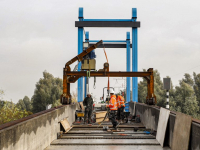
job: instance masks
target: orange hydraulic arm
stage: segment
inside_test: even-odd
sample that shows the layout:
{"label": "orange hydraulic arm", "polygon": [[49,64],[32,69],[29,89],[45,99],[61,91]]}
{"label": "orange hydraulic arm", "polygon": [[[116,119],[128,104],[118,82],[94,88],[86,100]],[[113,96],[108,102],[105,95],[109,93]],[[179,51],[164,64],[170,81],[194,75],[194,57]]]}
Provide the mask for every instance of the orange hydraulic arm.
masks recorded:
{"label": "orange hydraulic arm", "polygon": [[104,42],[101,40],[100,41],[93,45],[87,49],[83,51],[83,52],[76,56],[65,64],[65,70],[66,68],[69,72],[71,70],[70,66],[68,65],[70,65],[78,60],[79,62],[82,61],[84,56],[88,54],[95,49]]}
{"label": "orange hydraulic arm", "polygon": [[78,80],[79,77],[80,79],[80,76],[67,76],[65,73],[65,71],[71,71],[70,65],[75,62],[78,61],[82,61],[84,56],[88,54],[93,50],[97,48],[97,47],[103,43],[103,42],[101,39],[100,41],[93,45],[87,49],[83,51],[83,52],[76,56],[65,64],[65,67],[63,73],[63,94],[61,96],[61,103],[64,104],[70,104],[71,102],[70,88],[70,84],[69,81],[74,80]]}
{"label": "orange hydraulic arm", "polygon": [[144,78],[147,80],[147,92],[146,103],[151,105],[152,104],[156,104],[157,103],[156,96],[154,93],[154,79],[153,72],[153,68],[150,68],[147,70],[150,74],[151,75]]}

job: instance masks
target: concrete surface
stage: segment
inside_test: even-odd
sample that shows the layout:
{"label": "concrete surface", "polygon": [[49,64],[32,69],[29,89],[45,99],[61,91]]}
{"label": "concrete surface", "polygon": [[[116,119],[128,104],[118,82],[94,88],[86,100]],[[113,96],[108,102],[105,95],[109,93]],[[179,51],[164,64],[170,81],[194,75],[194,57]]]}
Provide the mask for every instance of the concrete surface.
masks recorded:
{"label": "concrete surface", "polygon": [[58,140],[54,140],[51,144],[52,145],[70,145],[74,144],[89,145],[128,145],[126,144],[131,145],[160,145],[157,141],[156,139],[91,139],[93,140],[89,139],[83,139],[85,140],[81,139],[56,139]]}
{"label": "concrete surface", "polygon": [[[96,139],[94,138],[100,139],[104,139],[102,138],[108,139],[112,139],[110,138],[115,139],[119,139],[121,138],[120,134],[119,134],[114,137],[113,138],[113,134],[107,135],[103,134],[105,135],[100,135],[96,134],[98,135],[83,135],[85,136],[81,135],[69,135],[71,136],[67,135],[68,136],[64,135],[61,137],[64,139],[71,139],[75,138],[73,139],[77,138],[75,139],[79,138],[90,139]],[[145,134],[147,135],[141,134],[130,134],[122,133],[126,135],[125,136],[124,138],[131,139],[137,139],[135,138],[140,139],[154,139],[154,137],[152,137],[152,135]]]}
{"label": "concrete surface", "polygon": [[140,118],[142,122],[147,129],[150,129],[156,131],[157,129],[159,117],[160,110],[158,108],[143,104],[139,105],[138,104],[137,102],[136,104],[136,115],[140,115]]}
{"label": "concrete surface", "polygon": [[157,132],[156,137],[157,141],[161,144],[162,148],[164,144],[165,135],[167,127],[168,120],[170,111],[166,109],[162,108],[161,107],[160,112],[159,118]]}
{"label": "concrete surface", "polygon": [[[136,115],[141,115],[141,121],[146,127],[156,131],[157,129],[159,114],[160,111],[159,108],[160,107],[152,106],[140,103],[136,103]],[[189,145],[189,150],[200,150],[200,120],[194,119],[192,119],[192,123],[191,127]],[[167,128],[166,133],[164,144],[166,146],[172,147],[172,143],[173,137],[174,128],[176,117],[176,112],[170,112]],[[131,102],[129,103],[129,107],[133,109],[134,108],[134,104],[135,103]],[[149,115],[148,113],[149,111]],[[149,117],[151,118],[148,118]]]}
{"label": "concrete surface", "polygon": [[174,128],[172,144],[172,150],[179,150],[177,149],[184,150],[188,150],[190,136],[190,132],[191,128],[192,117],[184,114],[182,113],[177,113],[176,116],[175,124]]}
{"label": "concrete surface", "polygon": [[0,150],[42,150],[49,146],[51,142],[57,138],[57,134],[60,130],[60,123],[57,123],[60,121],[65,118],[68,118],[69,123],[72,124],[72,123],[75,119],[75,110],[76,106],[74,105],[67,105],[65,106],[57,109],[41,115],[36,117],[19,123],[13,126],[0,130]]}
{"label": "concrete surface", "polygon": [[[49,146],[51,142],[57,138],[57,134],[60,130],[60,125],[58,122],[66,117],[67,117],[70,124],[74,121],[75,117],[74,115],[76,106],[69,105],[71,106],[65,106],[56,110],[47,113],[17,124],[11,127],[4,129],[0,130],[0,150],[27,150],[25,149],[32,150],[41,150]],[[140,115],[142,123],[144,124],[147,129],[151,129],[155,131],[157,130],[158,123],[160,110],[159,107],[154,106],[150,106],[139,103],[135,103],[135,114]],[[67,147],[64,145],[60,147],[59,145],[53,146],[47,148],[49,149],[55,148],[60,149],[64,149],[68,148],[72,150],[75,149],[88,149],[86,150],[95,149],[116,149],[116,150],[125,148],[128,149],[149,149],[149,150],[153,149],[158,150],[163,149],[159,146],[155,145],[141,146],[143,145],[130,145],[132,146],[124,145],[122,146],[118,145],[117,147],[112,145],[106,146],[99,145],[88,147],[83,145],[81,146],[73,146],[67,145]],[[193,119],[191,127],[189,145],[188,149],[195,150],[200,150],[200,120],[195,121]],[[166,133],[164,145],[170,147],[172,146],[172,142],[175,123],[176,117],[176,112],[170,112]],[[130,103],[130,108],[132,108],[131,114],[134,113],[134,103]],[[98,135],[104,135],[104,133],[99,133]],[[89,130],[92,131],[91,127]],[[162,148],[165,149],[170,149],[168,148]]]}
{"label": "concrete surface", "polygon": [[190,144],[189,145],[190,149],[195,150],[200,150],[200,124],[199,124],[192,122],[191,129]]}
{"label": "concrete surface", "polygon": [[68,145],[56,146],[52,145],[52,146],[47,148],[46,150],[69,150],[67,149],[72,150],[170,150],[170,148],[162,148],[161,146],[147,145],[149,146],[133,145],[129,146],[131,145],[116,146],[108,145],[110,146],[106,146],[100,145],[102,146],[96,145],[90,145],[92,146],[85,145],[81,145],[77,146],[73,145],[72,147],[72,145]]}
{"label": "concrete surface", "polygon": [[[170,148],[162,148],[155,138],[155,136],[151,134],[145,132],[143,132],[147,130],[144,128],[140,129],[144,131],[141,131],[135,132],[132,127],[131,123],[127,123],[125,128],[119,128],[124,130],[124,132],[114,132],[112,133],[107,131],[103,131],[103,128],[99,129],[92,125],[86,129],[84,128],[73,128],[71,129],[71,133],[65,133],[58,139],[54,140],[51,144],[46,150],[55,150],[59,149],[60,150],[64,149],[77,150],[79,149],[84,150],[97,150],[95,149],[104,150],[117,150],[128,149],[153,150],[170,150]],[[89,132],[85,132],[83,137],[83,131],[88,131],[92,129],[92,127],[93,127],[93,133]]]}

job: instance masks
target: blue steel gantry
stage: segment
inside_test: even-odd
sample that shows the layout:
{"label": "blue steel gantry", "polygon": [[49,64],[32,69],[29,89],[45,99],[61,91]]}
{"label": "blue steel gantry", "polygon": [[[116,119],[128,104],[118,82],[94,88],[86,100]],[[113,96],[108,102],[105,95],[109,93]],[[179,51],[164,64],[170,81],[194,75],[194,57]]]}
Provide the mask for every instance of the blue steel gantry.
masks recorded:
{"label": "blue steel gantry", "polygon": [[[140,27],[140,22],[137,21],[137,10],[136,8],[132,8],[132,18],[130,19],[84,19],[83,12],[83,8],[79,8],[79,21],[75,21],[75,27],[78,27],[78,54],[80,54],[83,50],[83,33],[84,27],[120,27],[118,28],[131,27],[132,29],[132,45],[130,42],[130,32],[126,32],[126,40],[104,40],[102,41],[106,44],[102,45],[106,48],[126,48],[126,71],[129,72],[131,71],[131,55],[130,48],[132,48],[132,71],[137,73],[138,69],[138,49],[137,45],[138,41],[137,37],[137,28]],[[137,77],[132,77],[132,100],[136,102],[138,102],[138,81]],[[83,78],[78,79],[78,102],[84,101],[83,100]],[[130,77],[127,77],[126,84],[126,101],[130,103],[130,96],[131,86]],[[98,42],[95,40],[89,40],[89,32],[86,32],[85,37],[85,42],[91,42],[90,45],[92,45],[92,42]],[[78,71],[82,70],[81,69],[81,61],[78,66]],[[128,111],[129,106],[126,103],[126,106],[125,110]],[[102,49],[102,46],[97,47]],[[85,90],[86,88],[86,82],[85,83]],[[85,81],[86,81],[86,77],[85,76]]]}

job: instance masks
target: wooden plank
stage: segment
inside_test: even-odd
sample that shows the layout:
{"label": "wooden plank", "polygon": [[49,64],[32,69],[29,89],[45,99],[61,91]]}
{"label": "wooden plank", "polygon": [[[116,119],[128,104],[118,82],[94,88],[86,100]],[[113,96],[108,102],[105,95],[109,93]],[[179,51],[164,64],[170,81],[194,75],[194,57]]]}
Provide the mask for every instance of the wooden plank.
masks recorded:
{"label": "wooden plank", "polygon": [[110,129],[108,129],[107,132],[112,132],[112,130]]}
{"label": "wooden plank", "polygon": [[72,128],[67,120],[68,119],[64,119],[60,121],[60,122],[65,130],[65,132],[67,132]]}
{"label": "wooden plank", "polygon": [[104,118],[107,112],[108,111],[102,111],[94,113],[96,114],[96,118]]}
{"label": "wooden plank", "polygon": [[[96,122],[99,123],[97,122],[102,122],[104,118],[96,118]],[[109,119],[107,118],[103,121],[109,121]]]}
{"label": "wooden plank", "polygon": [[124,129],[118,129],[116,130],[111,130],[114,132],[124,132]]}
{"label": "wooden plank", "polygon": [[161,107],[160,112],[159,118],[157,132],[156,137],[157,141],[161,144],[162,148],[164,144],[165,135],[168,121],[170,112],[169,110],[162,108]]}
{"label": "wooden plank", "polygon": [[184,114],[182,113],[177,112],[176,117],[174,129],[173,133],[172,146],[172,150],[188,150],[189,141],[190,135],[191,125],[192,117]]}
{"label": "wooden plank", "polygon": [[86,111],[85,110],[85,107],[83,106],[83,102],[79,102],[79,103],[81,106],[82,112]]}

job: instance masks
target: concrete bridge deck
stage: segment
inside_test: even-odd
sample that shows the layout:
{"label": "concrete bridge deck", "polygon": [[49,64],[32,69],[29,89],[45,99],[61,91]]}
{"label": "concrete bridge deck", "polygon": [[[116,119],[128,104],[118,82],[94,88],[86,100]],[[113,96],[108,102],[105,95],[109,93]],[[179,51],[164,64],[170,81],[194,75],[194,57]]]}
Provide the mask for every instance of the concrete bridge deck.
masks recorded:
{"label": "concrete bridge deck", "polygon": [[[51,144],[46,150],[58,150],[56,149],[62,150],[67,149],[76,150],[80,149],[85,150],[92,150],[96,149],[107,150],[119,150],[123,149],[130,150],[134,149],[149,150],[170,150],[170,147],[164,147],[163,149],[155,138],[155,135],[150,134],[150,132],[146,132],[146,130],[143,124],[142,123],[138,123],[124,124],[119,125],[119,129],[120,129],[124,130],[121,132],[103,131],[102,126],[109,126],[110,129],[112,127],[111,123],[104,123],[101,127],[97,128],[98,127],[97,123],[91,126],[87,125],[73,125],[73,128],[67,133],[63,134],[61,138],[54,140]],[[139,129],[136,131],[134,131],[134,127],[135,128]]]}
{"label": "concrete bridge deck", "polygon": [[[93,127],[89,126],[85,126],[73,125],[72,131],[71,129],[69,133],[64,134],[62,138],[58,138],[58,134],[62,129],[60,124],[60,120],[67,119],[70,125],[75,121],[75,117],[76,105],[65,105],[28,116],[19,120],[7,123],[0,126],[0,150],[42,150],[47,149],[47,150],[56,148],[61,149],[79,149],[79,148],[88,150],[93,149],[120,149],[120,150],[124,148],[129,149],[162,149],[155,139],[155,135],[149,135],[141,132],[142,129],[148,130],[157,131],[160,111],[160,108],[157,106],[150,106],[145,104],[129,102],[130,115],[140,115],[140,117],[142,124],[137,124],[140,131],[134,132],[133,129],[136,124],[132,124],[128,127],[127,125],[120,125],[120,128],[124,129],[125,134],[119,135],[119,133],[108,133],[102,130],[102,128],[97,129],[95,125]],[[200,120],[192,119],[191,124],[191,129],[188,133],[189,139],[188,138],[189,145],[188,150],[200,150]],[[170,112],[166,131],[164,145],[170,147],[168,148],[162,148],[167,149],[171,148],[173,143],[173,138],[175,131],[175,123],[177,120],[177,116],[176,112]],[[181,134],[184,131],[180,131]],[[119,146],[119,141],[121,142]]]}

